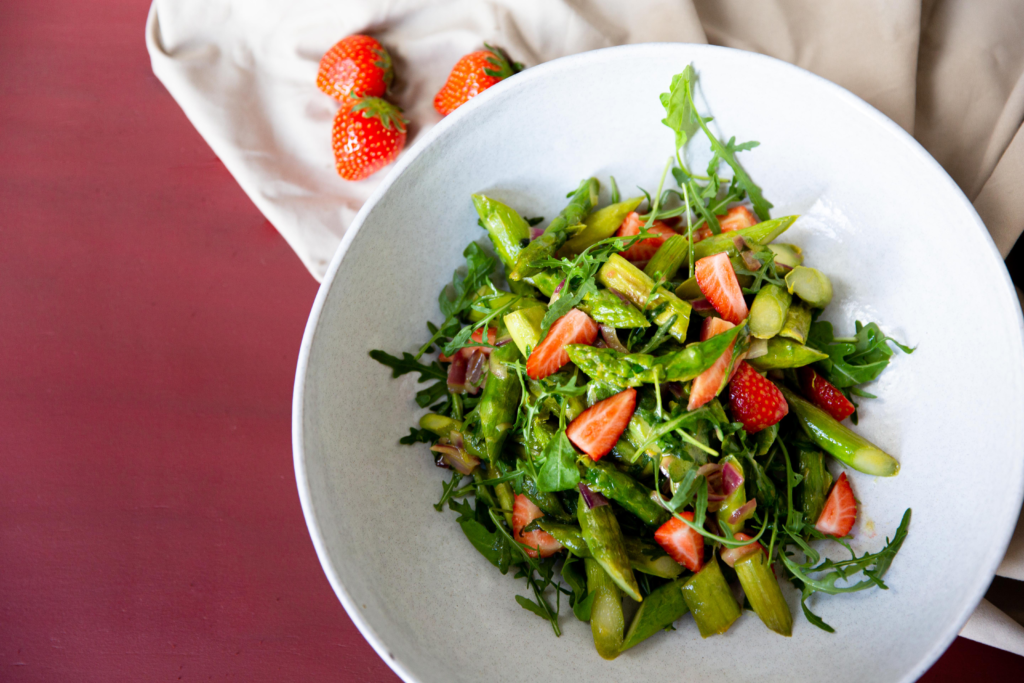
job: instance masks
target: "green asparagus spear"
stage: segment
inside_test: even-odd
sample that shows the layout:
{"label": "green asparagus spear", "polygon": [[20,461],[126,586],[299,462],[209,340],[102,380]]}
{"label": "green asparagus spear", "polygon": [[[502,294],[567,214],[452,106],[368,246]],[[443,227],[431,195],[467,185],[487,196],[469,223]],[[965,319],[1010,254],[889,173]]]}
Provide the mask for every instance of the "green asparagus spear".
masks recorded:
{"label": "green asparagus spear", "polygon": [[827,359],[828,355],[820,352],[812,348],[781,337],[774,337],[768,340],[766,354],[748,361],[754,368],[760,371],[766,371],[772,369],[792,368],[801,367],[819,361]]}
{"label": "green asparagus spear", "polygon": [[595,293],[585,295],[583,300],[577,307],[599,323],[608,325],[617,329],[645,328],[651,326],[642,312],[635,307],[623,301],[612,292],[606,289],[601,289]]}
{"label": "green asparagus spear", "polygon": [[[583,558],[592,557],[589,548],[583,539],[581,529],[574,525],[562,523],[544,517],[535,521],[537,527],[550,534],[573,554]],[[524,527],[523,532],[530,531],[530,527],[535,523],[531,522],[531,524]]]}
{"label": "green asparagus spear", "polygon": [[654,290],[655,282],[643,272],[618,254],[613,254],[598,272],[598,279],[602,285],[623,295],[634,305],[646,313],[653,314],[653,322],[657,325],[662,325],[675,315],[675,321],[669,329],[669,334],[678,341],[685,342],[690,318],[691,306],[663,287]]}
{"label": "green asparagus spear", "polygon": [[677,579],[651,592],[635,613],[620,650],[625,651],[667,627],[685,615],[688,609],[682,594],[683,579]]}
{"label": "green asparagus spear", "polygon": [[652,278],[662,277],[666,281],[673,281],[679,269],[688,262],[689,239],[682,235],[674,235],[663,243],[644,269],[645,274]]}
{"label": "green asparagus spear", "polygon": [[485,296],[489,296],[484,305],[492,312],[499,309],[504,309],[507,313],[531,307],[544,306],[541,302],[531,296],[522,296],[514,293],[500,292],[494,296],[495,290],[490,286],[484,286],[477,293],[477,300],[474,307],[470,309],[468,316],[471,322],[479,322],[489,314],[476,308],[480,305],[479,299]]}
{"label": "green asparagus spear", "polygon": [[615,466],[583,459],[583,481],[593,490],[618,503],[626,510],[635,515],[648,526],[659,526],[668,520],[670,514],[652,498],[652,491],[629,476],[617,470]]}
{"label": "green asparagus spear", "polygon": [[769,629],[783,636],[790,637],[792,633],[792,614],[779,586],[778,580],[765,556],[765,552],[757,551],[737,561],[734,568],[745,595],[754,611]]}
{"label": "green asparagus spear", "polygon": [[716,558],[712,557],[703,568],[684,583],[682,590],[684,599],[698,626],[702,638],[724,633],[741,615],[741,611],[721,571]]}
{"label": "green asparagus spear", "polygon": [[[717,518],[720,526],[727,528],[734,534],[742,530],[747,517],[739,518],[735,522],[729,521],[732,515],[747,502],[745,488],[742,483],[726,497],[717,513]],[[744,475],[743,466],[735,456],[729,455],[722,459],[721,464],[732,469],[742,482]]]}
{"label": "green asparagus spear", "polygon": [[792,295],[783,288],[773,284],[765,284],[756,295],[750,309],[750,329],[753,336],[762,339],[769,339],[776,336],[784,326],[789,307],[792,301]]}
{"label": "green asparagus spear", "polygon": [[774,263],[787,269],[791,269],[802,264],[804,259],[803,258],[802,249],[796,245],[779,243],[768,244],[768,249],[774,253]]}
{"label": "green asparagus spear", "polygon": [[591,611],[591,627],[597,653],[603,658],[610,660],[618,656],[623,641],[624,619],[619,588],[598,561],[587,557],[584,561],[587,576],[588,592],[595,594]]}
{"label": "green asparagus spear", "polygon": [[816,269],[803,266],[798,266],[784,276],[789,293],[794,294],[812,308],[823,308],[831,302],[833,291],[831,282],[827,276]]}
{"label": "green asparagus spear", "polygon": [[760,245],[767,245],[788,229],[799,216],[788,216],[762,222],[741,230],[726,232],[706,238],[694,245],[694,256],[695,260],[726,251],[730,257],[738,256],[739,252],[736,246],[736,238]]}
{"label": "green asparagus spear", "polygon": [[541,322],[546,312],[546,306],[540,305],[518,310],[504,316],[503,321],[513,341],[524,357],[528,357],[539,341],[541,332]]}
{"label": "green asparagus spear", "polygon": [[599,348],[587,345],[566,345],[564,348],[572,362],[582,371],[594,379],[612,384],[618,387],[636,387],[642,384],[665,381],[663,359],[649,354],[624,354],[609,348]]}
{"label": "green asparagus spear", "polygon": [[615,583],[628,595],[636,601],[643,601],[625,549],[622,533],[611,505],[604,505],[589,509],[581,494],[577,508],[577,513],[584,539],[594,559],[598,561]]}
{"label": "green asparagus spear", "polygon": [[800,448],[798,452],[799,468],[802,479],[796,490],[799,505],[802,510],[804,519],[811,523],[815,522],[820,516],[825,504],[828,492],[832,483],[832,477],[825,465],[824,458],[822,452]]}
{"label": "green asparagus spear", "polygon": [[586,228],[581,232],[567,241],[558,252],[558,256],[563,258],[577,255],[600,240],[613,236],[629,213],[635,210],[643,200],[643,197],[637,197],[621,202],[615,203],[592,212],[585,219]]}
{"label": "green asparagus spear", "polygon": [[632,570],[666,579],[673,579],[682,574],[684,568],[669,556],[658,546],[652,543],[631,537],[624,537],[624,543]]}
{"label": "green asparagus spear", "polygon": [[492,461],[499,457],[507,435],[516,420],[521,394],[521,387],[517,374],[506,367],[506,363],[521,361],[522,356],[517,345],[510,343],[491,351],[489,374],[477,409],[480,417],[481,435],[484,441],[487,460]]}
{"label": "green asparagus spear", "polygon": [[583,219],[598,201],[599,182],[595,179],[591,178],[582,182],[565,209],[549,224],[544,233],[524,247],[516,259],[515,264],[508,276],[509,281],[518,281],[536,273],[539,269],[531,264],[541,259],[553,256],[569,237],[571,231],[580,227]]}
{"label": "green asparagus spear", "polygon": [[645,354],[624,354],[608,348],[600,348],[584,345],[568,345],[564,347],[573,363],[581,370],[592,378],[623,387],[635,387],[645,383],[669,381],[685,382],[693,379],[709,368],[745,330],[745,326],[741,324],[725,332],[676,352],[660,356]]}
{"label": "green asparagus spear", "polygon": [[[673,579],[677,577],[683,572],[683,568],[657,546],[651,543],[630,537],[624,537],[623,542],[632,570],[662,578]],[[530,531],[534,525],[550,534],[573,554],[581,558],[592,557],[589,548],[583,539],[581,529],[577,526],[558,522],[544,516],[524,527],[524,531]]]}
{"label": "green asparagus spear", "polygon": [[[623,301],[610,291],[602,289],[590,294],[586,294],[578,308],[592,317],[595,321],[612,326],[619,329],[627,329],[641,327],[646,327],[650,325],[643,313],[630,304]],[[552,271],[542,271],[524,280],[534,285],[545,296],[552,297],[563,278]]]}
{"label": "green asparagus spear", "polygon": [[[509,528],[513,528],[513,519],[512,512],[514,504],[514,493],[508,481],[492,484],[493,490]],[[486,474],[489,479],[495,479],[499,478],[501,474],[492,461],[486,464]]]}
{"label": "green asparagus spear", "polygon": [[479,194],[473,194],[472,200],[481,221],[487,230],[496,252],[505,268],[509,270],[513,268],[521,250],[524,241],[529,241],[530,235],[529,225],[515,210],[498,201]]}
{"label": "green asparagus spear", "polygon": [[858,471],[877,476],[895,476],[899,471],[899,463],[892,457],[867,440],[850,430],[823,411],[784,387],[780,387],[788,404],[808,436],[827,452],[841,461]]}
{"label": "green asparagus spear", "polygon": [[793,302],[788,311],[786,321],[782,329],[779,333],[779,336],[791,339],[800,344],[806,344],[807,339],[809,332],[812,318],[810,310],[804,305],[798,302]]}

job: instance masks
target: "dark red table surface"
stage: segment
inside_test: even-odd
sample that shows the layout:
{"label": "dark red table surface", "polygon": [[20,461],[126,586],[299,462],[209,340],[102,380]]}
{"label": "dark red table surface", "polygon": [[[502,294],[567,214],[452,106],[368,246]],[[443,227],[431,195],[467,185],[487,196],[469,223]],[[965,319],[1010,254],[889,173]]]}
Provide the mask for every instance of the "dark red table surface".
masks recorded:
{"label": "dark red table surface", "polygon": [[[354,627],[324,578],[305,528],[294,483],[290,445],[290,399],[298,346],[317,286],[277,233],[248,200],[151,72],[143,40],[147,0],[3,0],[0,11],[0,681],[397,681]],[[923,680],[1012,680],[1024,659],[959,638]]]}

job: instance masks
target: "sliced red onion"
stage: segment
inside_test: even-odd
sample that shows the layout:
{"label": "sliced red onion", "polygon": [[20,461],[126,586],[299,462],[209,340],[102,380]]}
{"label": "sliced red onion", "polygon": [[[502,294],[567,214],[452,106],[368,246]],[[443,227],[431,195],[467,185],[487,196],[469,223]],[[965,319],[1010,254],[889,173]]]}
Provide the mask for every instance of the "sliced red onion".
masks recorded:
{"label": "sliced red onion", "polygon": [[460,449],[464,447],[464,441],[463,436],[460,432],[456,431],[450,431],[448,437],[449,443],[453,446]]}
{"label": "sliced red onion", "polygon": [[466,375],[466,385],[467,391],[471,394],[476,394],[482,384],[481,379],[485,368],[487,364],[487,354],[483,353],[481,348],[475,348],[473,351],[467,364]]}
{"label": "sliced red onion", "polygon": [[720,473],[722,466],[719,464],[709,463],[700,467],[697,472],[697,476],[703,476],[708,477],[709,475],[718,474]]}
{"label": "sliced red onion", "polygon": [[670,382],[662,386],[667,390],[677,399],[681,398],[685,395],[684,388],[683,384],[679,382]]}
{"label": "sliced red onion", "polygon": [[702,298],[689,302],[693,310],[698,312],[703,311],[713,311],[714,309],[713,305],[705,298]]}
{"label": "sliced red onion", "polygon": [[755,359],[767,354],[768,350],[767,340],[763,339],[758,339],[754,338],[751,342],[746,354],[746,359]]}
{"label": "sliced red onion", "polygon": [[739,253],[746,249],[746,244],[741,236],[734,236],[733,243]]}
{"label": "sliced red onion", "polygon": [[453,445],[437,444],[431,447],[431,451],[439,453],[444,462],[462,474],[467,475],[471,474],[480,463],[480,459],[461,448],[458,448]]}
{"label": "sliced red onion", "polygon": [[440,455],[436,458],[435,463],[436,467],[446,469],[451,469],[450,465],[446,462],[442,455]]}
{"label": "sliced red onion", "polygon": [[629,353],[628,349],[621,343],[617,336],[617,332],[615,328],[605,324],[601,324],[600,327],[601,336],[608,347],[613,349],[622,353]]}
{"label": "sliced red onion", "polygon": [[[728,566],[733,567],[740,560],[764,548],[760,543],[756,542],[734,548],[723,548],[720,553],[720,557]],[[750,537],[740,533],[736,535],[737,540],[748,540]]]}
{"label": "sliced red onion", "polygon": [[560,293],[563,289],[566,283],[566,279],[562,279],[562,280],[556,288],[553,293],[551,299],[553,300],[560,295]]}
{"label": "sliced red onion", "polygon": [[748,270],[755,271],[761,268],[762,264],[754,255],[752,251],[741,251],[741,257]]}
{"label": "sliced red onion", "polygon": [[581,482],[578,487],[586,504],[588,509],[608,505],[609,501],[602,494],[593,491],[585,484]]}
{"label": "sliced red onion", "polygon": [[724,494],[714,493],[709,490],[708,495],[708,499],[709,503],[712,502],[716,502],[721,503],[728,497]]}
{"label": "sliced red onion", "polygon": [[451,360],[448,370],[447,383],[449,389],[452,393],[459,394],[466,393],[467,360],[465,355],[458,351]]}
{"label": "sliced red onion", "polygon": [[725,463],[722,467],[722,475],[723,491],[726,496],[730,495],[744,483],[744,478],[741,472],[730,463]]}
{"label": "sliced red onion", "polygon": [[757,499],[754,499],[749,501],[742,506],[733,511],[728,520],[729,524],[736,525],[750,518],[753,514],[756,508]]}
{"label": "sliced red onion", "polygon": [[494,345],[498,348],[502,347],[506,345],[513,340],[512,339],[511,336],[504,336],[496,341]]}
{"label": "sliced red onion", "polygon": [[534,226],[530,228],[530,239],[533,240],[537,238],[544,233],[545,230],[546,229]]}

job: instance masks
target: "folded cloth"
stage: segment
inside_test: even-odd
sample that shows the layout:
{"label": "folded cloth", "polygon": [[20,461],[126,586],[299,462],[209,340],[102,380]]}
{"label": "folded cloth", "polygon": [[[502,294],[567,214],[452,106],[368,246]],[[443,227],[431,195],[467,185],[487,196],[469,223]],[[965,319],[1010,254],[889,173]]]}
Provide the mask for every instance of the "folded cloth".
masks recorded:
{"label": "folded cloth", "polygon": [[[320,56],[343,35],[371,32],[389,49],[397,68],[393,96],[410,120],[409,143],[439,121],[431,103],[457,59],[489,41],[529,66],[574,53],[621,44],[664,41],[718,44],[767,54],[798,65],[842,85],[881,110],[919,140],[947,170],[974,203],[1004,257],[1024,228],[1024,131],[1024,4],[1016,0],[864,0],[779,0],[756,3],[739,0],[391,0],[153,0],[145,35],[154,71],[247,194],[293,248],[314,277],[321,280],[345,230],[385,173],[357,182],[342,182],[335,173],[329,135],[338,104],[314,87]],[[1024,655],[1024,629],[984,600],[961,635]],[[1024,522],[1020,524],[998,574],[1024,581]]]}

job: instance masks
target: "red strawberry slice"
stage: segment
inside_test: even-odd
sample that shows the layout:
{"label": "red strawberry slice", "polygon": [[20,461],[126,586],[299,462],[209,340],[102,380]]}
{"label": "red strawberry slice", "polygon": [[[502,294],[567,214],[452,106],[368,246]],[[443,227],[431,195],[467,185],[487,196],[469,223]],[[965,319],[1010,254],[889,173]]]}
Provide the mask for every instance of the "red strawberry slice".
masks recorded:
{"label": "red strawberry slice", "polygon": [[[664,551],[677,562],[693,572],[699,572],[704,563],[704,544],[703,537],[695,530],[691,528],[684,522],[674,517],[658,528],[654,535],[655,540]],[[681,516],[692,522],[694,517],[694,512],[682,512]]]}
{"label": "red strawberry slice", "polygon": [[727,253],[723,252],[697,260],[695,268],[695,275],[699,288],[721,317],[734,324],[740,324],[748,315],[748,309],[741,289]]}
{"label": "red strawberry slice", "polygon": [[753,226],[759,222],[756,216],[746,206],[735,206],[728,210],[728,212],[724,215],[717,216],[722,232],[728,232],[742,229]]}
{"label": "red strawberry slice", "polygon": [[[661,221],[655,221],[647,231],[651,233],[658,233],[658,237],[643,239],[619,254],[631,262],[642,262],[649,261],[668,238],[678,234]],[[615,234],[620,237],[627,237],[639,234],[644,223],[637,212],[631,212],[627,216]]]}
{"label": "red strawberry slice", "polygon": [[527,373],[530,378],[538,380],[557,372],[560,368],[569,362],[569,357],[563,346],[570,344],[593,344],[599,333],[599,327],[589,316],[577,309],[573,309],[553,323],[547,335],[532,352],[527,361]]}
{"label": "red strawberry slice", "polygon": [[605,455],[610,452],[626,428],[634,412],[636,403],[636,391],[631,387],[620,393],[598,402],[579,415],[567,428],[566,433],[571,442],[595,461],[599,460]]}
{"label": "red strawberry slice", "polygon": [[816,529],[825,534],[837,537],[843,537],[850,533],[856,520],[856,502],[845,472],[843,472],[834,485],[829,495],[823,510],[815,525]]}
{"label": "red strawberry slice", "polygon": [[755,433],[780,421],[789,411],[788,405],[780,390],[769,380],[762,376],[746,362],[741,362],[737,371],[730,383],[730,406],[733,417],[742,423],[747,433]]}
{"label": "red strawberry slice", "polygon": [[[733,341],[722,355],[717,359],[713,365],[693,380],[687,410],[692,411],[702,406],[714,398],[722,387],[723,381],[731,363],[735,341]],[[717,317],[709,317],[704,320],[701,333],[701,340],[705,341],[711,337],[724,332],[734,327],[734,324]]]}
{"label": "red strawberry slice", "polygon": [[521,529],[534,520],[544,516],[543,512],[525,495],[517,494],[514,499],[512,519],[513,523],[513,536],[515,540],[527,546],[525,550],[528,555],[534,558],[539,557],[546,558],[562,549],[562,544],[549,534],[540,529],[523,533]]}
{"label": "red strawberry slice", "polygon": [[844,394],[809,366],[805,366],[798,369],[798,374],[801,390],[814,404],[831,415],[836,421],[841,421],[847,418],[855,411],[855,407]]}
{"label": "red strawberry slice", "polygon": [[[723,548],[720,553],[721,558],[729,567],[734,567],[736,562],[745,557],[758,551],[765,551],[764,547],[758,542],[754,542],[746,545],[734,548]],[[751,540],[752,537],[742,532],[735,533],[736,540],[745,541]]]}

